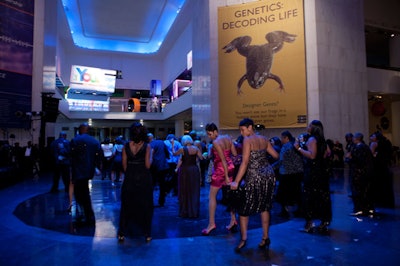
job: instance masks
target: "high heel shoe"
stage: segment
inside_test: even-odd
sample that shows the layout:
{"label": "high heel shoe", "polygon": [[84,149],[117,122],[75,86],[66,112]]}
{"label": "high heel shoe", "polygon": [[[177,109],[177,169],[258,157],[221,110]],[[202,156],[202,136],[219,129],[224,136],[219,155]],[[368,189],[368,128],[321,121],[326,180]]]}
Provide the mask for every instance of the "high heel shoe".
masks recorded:
{"label": "high heel shoe", "polygon": [[118,233],[117,239],[118,237],[118,242],[121,242],[119,243],[124,242],[125,237],[123,236],[125,235],[119,234]]}
{"label": "high heel shoe", "polygon": [[73,205],[71,203],[67,209],[68,214],[71,215],[72,215],[72,209]]}
{"label": "high heel shoe", "polygon": [[264,237],[258,245],[259,248],[261,249],[265,248],[269,248],[270,242],[271,244],[270,238],[266,238],[265,240]]}
{"label": "high heel shoe", "polygon": [[204,236],[209,236],[211,232],[215,230],[216,228],[216,226],[213,227],[209,229],[206,228],[202,230],[201,234]]}
{"label": "high heel shoe", "polygon": [[328,222],[321,222],[321,223],[318,227],[318,232],[322,234],[328,234],[329,232],[329,231],[328,227],[330,223]]}
{"label": "high heel shoe", "polygon": [[301,231],[304,232],[309,233],[313,233],[314,231],[314,225],[312,221],[307,221],[304,227]]}
{"label": "high heel shoe", "polygon": [[235,222],[231,225],[226,226],[226,229],[230,232],[235,233],[233,232],[237,232],[237,222]]}
{"label": "high heel shoe", "polygon": [[241,239],[241,240],[237,246],[235,248],[235,250],[234,248],[235,253],[239,253],[246,245],[247,240]]}

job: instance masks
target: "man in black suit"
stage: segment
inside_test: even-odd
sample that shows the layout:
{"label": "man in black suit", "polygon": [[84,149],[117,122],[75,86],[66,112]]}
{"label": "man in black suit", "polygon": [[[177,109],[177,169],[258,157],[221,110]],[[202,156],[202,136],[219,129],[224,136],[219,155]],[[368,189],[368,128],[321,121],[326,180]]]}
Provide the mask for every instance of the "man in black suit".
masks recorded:
{"label": "man in black suit", "polygon": [[39,152],[37,148],[33,145],[31,141],[28,141],[26,146],[23,149],[23,155],[22,164],[23,174],[25,178],[32,177],[33,173],[38,174],[38,169],[36,168],[36,164],[39,154]]}
{"label": "man in black suit", "polygon": [[77,222],[86,225],[95,226],[95,218],[92,206],[89,188],[88,184],[89,180],[93,178],[97,169],[98,170],[101,164],[101,154],[102,152],[100,142],[88,134],[89,130],[89,126],[86,122],[79,126],[79,134],[71,140],[71,159],[72,181],[74,185],[74,194],[77,205],[75,218]]}
{"label": "man in black suit", "polygon": [[154,139],[153,134],[149,133],[148,135],[149,143],[153,151],[152,154],[152,159],[153,157],[151,168],[150,170],[152,175],[153,181],[153,185],[156,185],[157,182],[159,186],[159,196],[158,203],[160,207],[163,207],[165,203],[165,199],[168,192],[167,184],[165,180],[169,170],[169,165],[167,160],[169,157],[169,152],[167,147],[164,142],[165,141]]}
{"label": "man in black suit", "polygon": [[66,140],[67,136],[65,132],[60,132],[58,139],[54,140],[51,144],[51,150],[53,157],[55,165],[54,164],[53,183],[50,192],[58,192],[59,183],[60,175],[64,185],[64,189],[67,194],[69,192],[70,174],[70,143],[67,139]]}

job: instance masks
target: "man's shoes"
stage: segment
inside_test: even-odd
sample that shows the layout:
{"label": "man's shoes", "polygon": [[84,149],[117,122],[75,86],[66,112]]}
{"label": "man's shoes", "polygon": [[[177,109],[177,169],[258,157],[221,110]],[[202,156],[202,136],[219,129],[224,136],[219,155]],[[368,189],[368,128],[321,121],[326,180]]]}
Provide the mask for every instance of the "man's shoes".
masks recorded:
{"label": "man's shoes", "polygon": [[314,233],[315,229],[314,224],[312,221],[307,221],[303,229],[299,230],[302,232],[309,233]]}
{"label": "man's shoes", "polygon": [[328,227],[330,223],[328,222],[321,222],[321,223],[318,227],[318,229],[317,227],[319,233],[322,234],[327,234],[329,233],[329,229]]}
{"label": "man's shoes", "polygon": [[362,216],[365,214],[361,211],[357,211],[353,212],[348,215],[353,216],[359,217],[357,216]]}
{"label": "man's shoes", "polygon": [[369,217],[372,218],[376,216],[376,211],[374,209],[370,209],[370,210],[364,212],[364,215]]}

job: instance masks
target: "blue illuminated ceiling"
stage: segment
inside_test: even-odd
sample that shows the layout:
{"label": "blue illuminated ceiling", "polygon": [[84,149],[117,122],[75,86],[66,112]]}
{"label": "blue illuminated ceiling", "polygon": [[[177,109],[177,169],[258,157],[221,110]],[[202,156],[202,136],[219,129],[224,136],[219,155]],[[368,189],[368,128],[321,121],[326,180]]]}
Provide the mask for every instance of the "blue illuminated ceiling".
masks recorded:
{"label": "blue illuminated ceiling", "polygon": [[88,49],[97,50],[123,52],[145,54],[152,54],[157,52],[160,48],[186,0],[115,0],[111,1],[107,0],[62,0],[63,7],[66,15],[74,44],[79,47]]}

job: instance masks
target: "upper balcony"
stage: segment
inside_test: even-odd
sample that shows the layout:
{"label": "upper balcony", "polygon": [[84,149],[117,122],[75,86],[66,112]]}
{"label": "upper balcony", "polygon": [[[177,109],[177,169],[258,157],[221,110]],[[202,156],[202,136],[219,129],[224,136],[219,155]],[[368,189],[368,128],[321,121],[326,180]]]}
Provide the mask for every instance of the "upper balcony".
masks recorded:
{"label": "upper balcony", "polygon": [[64,99],[61,100],[59,106],[59,112],[69,119],[85,119],[110,120],[153,120],[151,121],[175,119],[179,117],[191,118],[192,100],[192,90],[189,90],[173,101],[165,104],[161,110],[161,112],[126,112],[126,106],[129,100],[130,99],[122,99],[112,100],[109,112],[91,111],[69,111],[68,102]]}

